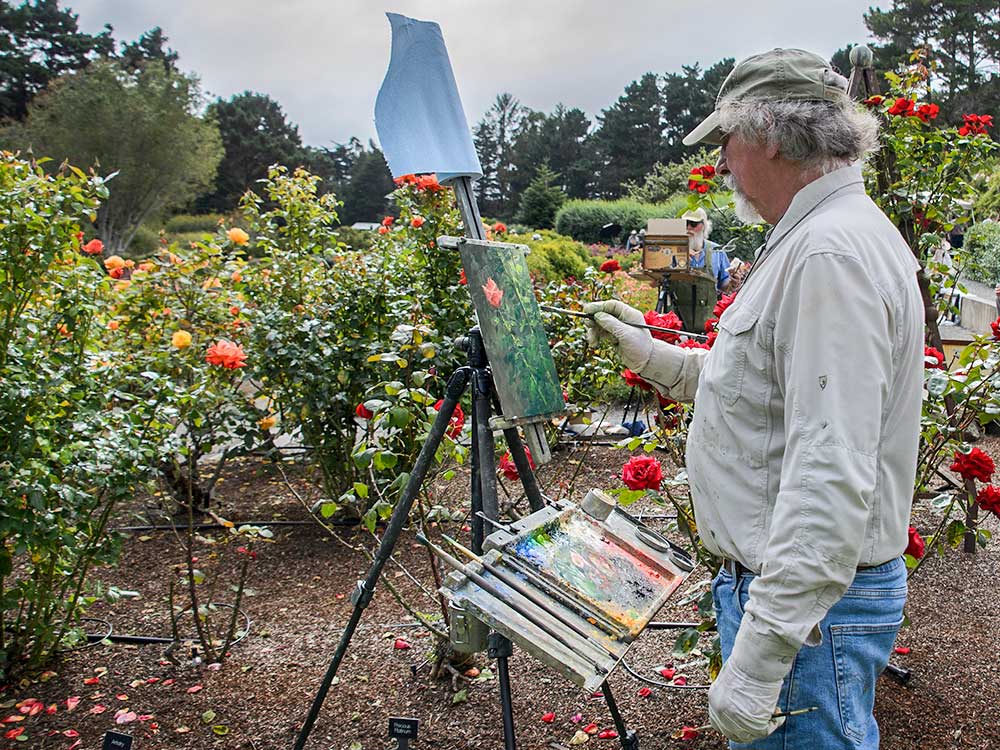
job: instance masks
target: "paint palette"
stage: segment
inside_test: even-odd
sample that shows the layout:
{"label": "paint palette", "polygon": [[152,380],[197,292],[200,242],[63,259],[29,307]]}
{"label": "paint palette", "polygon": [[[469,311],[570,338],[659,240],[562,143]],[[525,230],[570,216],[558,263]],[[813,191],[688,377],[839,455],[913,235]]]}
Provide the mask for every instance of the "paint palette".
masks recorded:
{"label": "paint palette", "polygon": [[[674,591],[681,585],[694,564],[684,553],[618,508],[603,520],[592,517],[578,507],[567,503],[542,509],[487,537],[483,559],[496,573],[473,563],[470,567],[487,579],[498,596],[481,588],[457,571],[448,576],[441,590],[451,603],[511,639],[515,644],[586,689],[597,689]],[[500,579],[514,577],[531,597]]]}

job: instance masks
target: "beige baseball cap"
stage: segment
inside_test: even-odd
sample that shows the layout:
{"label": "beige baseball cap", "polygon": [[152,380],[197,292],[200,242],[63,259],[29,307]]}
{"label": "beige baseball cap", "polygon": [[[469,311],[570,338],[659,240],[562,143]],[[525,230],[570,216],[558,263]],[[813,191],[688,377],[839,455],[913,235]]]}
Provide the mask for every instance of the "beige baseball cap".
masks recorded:
{"label": "beige baseball cap", "polygon": [[701,207],[698,207],[694,209],[686,211],[680,218],[687,221],[698,222],[702,222],[706,221],[708,217],[705,209]]}
{"label": "beige baseball cap", "polygon": [[689,146],[702,142],[720,146],[724,135],[719,126],[719,108],[724,100],[736,100],[753,98],[779,100],[836,101],[846,96],[847,81],[832,69],[829,63],[818,55],[804,50],[776,48],[770,51],[751,56],[737,63],[720,88],[714,111],[683,139],[683,144]]}

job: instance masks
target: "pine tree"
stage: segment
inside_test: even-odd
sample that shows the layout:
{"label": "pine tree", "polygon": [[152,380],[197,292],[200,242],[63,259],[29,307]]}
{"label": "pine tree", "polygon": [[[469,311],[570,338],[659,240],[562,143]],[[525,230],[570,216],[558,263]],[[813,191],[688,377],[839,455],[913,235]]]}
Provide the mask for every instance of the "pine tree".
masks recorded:
{"label": "pine tree", "polygon": [[536,171],[535,177],[522,195],[515,219],[517,223],[524,224],[534,228],[548,229],[553,227],[555,215],[566,199],[566,195],[561,188],[554,184],[558,179],[558,174],[552,171],[544,162]]}

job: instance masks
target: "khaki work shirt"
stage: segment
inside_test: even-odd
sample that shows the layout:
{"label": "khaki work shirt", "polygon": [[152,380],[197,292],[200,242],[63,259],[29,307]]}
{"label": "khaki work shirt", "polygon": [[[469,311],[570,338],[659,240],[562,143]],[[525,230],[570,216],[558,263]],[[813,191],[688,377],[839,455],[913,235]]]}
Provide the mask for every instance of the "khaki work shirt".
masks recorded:
{"label": "khaki work shirt", "polygon": [[761,678],[782,678],[802,643],[818,643],[817,624],[846,591],[859,566],[878,565],[902,554],[905,549],[916,466],[923,380],[923,307],[916,277],[918,263],[896,229],[865,193],[859,166],[834,170],[800,190],[768,237],[745,284],[718,322],[718,337],[711,351],[683,349],[658,341],[641,375],[674,398],[696,402],[687,445],[687,467],[697,525],[706,548],[760,573],[749,586],[750,598],[733,653],[738,662]]}

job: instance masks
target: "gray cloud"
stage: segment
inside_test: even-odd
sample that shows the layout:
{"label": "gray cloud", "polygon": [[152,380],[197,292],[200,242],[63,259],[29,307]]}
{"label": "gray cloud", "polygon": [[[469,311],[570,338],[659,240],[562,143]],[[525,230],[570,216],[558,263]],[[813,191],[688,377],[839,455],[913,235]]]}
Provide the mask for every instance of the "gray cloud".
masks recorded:
{"label": "gray cloud", "polygon": [[478,120],[499,91],[510,91],[527,106],[548,112],[559,101],[595,116],[619,97],[628,83],[648,71],[667,73],[698,61],[704,68],[724,57],[739,57],[777,46],[799,46],[827,56],[849,43],[867,39],[862,17],[871,0],[829,0],[818,4],[783,0],[719,0],[713,3],[690,0],[549,0],[399,0],[387,6],[367,0],[285,0],[279,3],[223,0],[66,0],[89,33],[111,22],[118,40],[131,40],[153,26],[162,26],[184,69],[198,74],[207,93],[225,98],[248,89],[265,93],[279,101],[307,144],[319,145],[375,137],[372,116],[375,97],[387,65],[390,41],[386,10],[440,23],[470,122]]}

